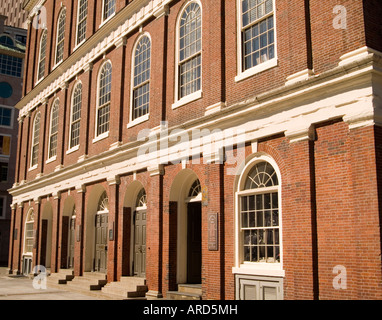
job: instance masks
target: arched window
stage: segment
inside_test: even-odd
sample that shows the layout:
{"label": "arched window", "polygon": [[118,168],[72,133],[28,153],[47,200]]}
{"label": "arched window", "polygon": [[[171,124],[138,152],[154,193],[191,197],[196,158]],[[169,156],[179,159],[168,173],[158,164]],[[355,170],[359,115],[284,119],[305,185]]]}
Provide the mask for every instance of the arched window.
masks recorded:
{"label": "arched window", "polygon": [[238,192],[239,212],[239,239],[240,263],[269,263],[276,264],[281,262],[280,252],[280,247],[281,243],[280,236],[280,215],[279,192],[279,180],[276,172],[273,166],[267,161],[260,161],[255,163],[243,179],[241,190]]}
{"label": "arched window", "polygon": [[39,60],[38,65],[38,72],[37,79],[38,81],[42,79],[44,77],[45,73],[46,55],[47,35],[47,30],[44,30],[42,33],[40,40]]}
{"label": "arched window", "polygon": [[33,250],[34,236],[34,210],[30,209],[27,215],[25,223],[24,242],[24,254],[32,254]]}
{"label": "arched window", "polygon": [[49,146],[49,159],[50,159],[56,156],[57,152],[57,143],[58,133],[59,113],[59,101],[57,98],[53,103],[51,108],[50,121],[50,125]]}
{"label": "arched window", "polygon": [[39,112],[35,117],[33,124],[33,134],[32,139],[31,158],[31,167],[33,167],[37,166],[38,162],[39,147],[40,131],[40,125],[41,115]]}
{"label": "arched window", "polygon": [[78,3],[77,27],[77,34],[76,43],[77,45],[81,43],[86,37],[86,27],[87,21],[88,1],[86,0],[79,0]]}
{"label": "arched window", "polygon": [[133,66],[134,74],[133,78],[132,111],[132,120],[139,118],[149,113],[150,80],[151,56],[151,43],[150,39],[147,35],[143,35],[139,40],[135,48]]}
{"label": "arched window", "polygon": [[142,208],[142,209],[147,207],[147,198],[146,193],[144,188],[142,188],[138,194],[136,202],[136,208]]}
{"label": "arched window", "polygon": [[115,12],[115,0],[104,0],[103,5],[103,21],[104,21],[111,17]]}
{"label": "arched window", "polygon": [[56,64],[60,63],[63,59],[64,55],[64,47],[65,35],[66,15],[66,8],[63,8],[60,13],[58,20],[57,29],[56,50],[56,57],[55,62]]}
{"label": "arched window", "polygon": [[99,76],[98,89],[98,100],[97,113],[96,136],[99,137],[100,135],[108,133],[109,129],[110,113],[111,87],[112,73],[112,66],[110,62],[106,62],[102,67]]}
{"label": "arched window", "polygon": [[75,87],[73,91],[72,100],[71,119],[70,128],[70,143],[69,145],[70,149],[71,149],[79,145],[80,129],[81,112],[82,102],[82,84],[78,83]]}
{"label": "arched window", "polygon": [[104,191],[101,196],[99,200],[97,208],[97,212],[108,212],[109,210],[109,203],[108,198],[106,192],[107,191]]}
{"label": "arched window", "polygon": [[199,179],[198,179],[196,180],[195,180],[191,187],[189,191],[189,195],[187,196],[192,197],[197,197],[201,192],[201,187]]}
{"label": "arched window", "polygon": [[178,30],[178,71],[177,69],[178,76],[177,101],[185,97],[201,90],[201,61],[202,57],[201,53],[202,45],[202,21],[201,8],[197,2],[192,2],[186,6],[186,7],[182,13],[179,21]]}

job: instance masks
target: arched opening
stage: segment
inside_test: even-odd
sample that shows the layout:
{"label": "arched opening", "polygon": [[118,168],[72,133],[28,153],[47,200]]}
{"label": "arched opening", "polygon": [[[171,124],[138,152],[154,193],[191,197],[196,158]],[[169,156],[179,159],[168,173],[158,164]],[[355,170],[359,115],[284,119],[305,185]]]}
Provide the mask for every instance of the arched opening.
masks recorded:
{"label": "arched opening", "polygon": [[201,201],[202,199],[200,182],[195,172],[189,169],[185,169],[177,174],[172,185],[170,193],[170,205],[176,205],[177,217],[177,241],[176,248],[177,252],[176,267],[176,282],[180,284],[190,283],[201,284],[201,272],[202,256],[201,247],[202,225],[201,218],[202,206]]}

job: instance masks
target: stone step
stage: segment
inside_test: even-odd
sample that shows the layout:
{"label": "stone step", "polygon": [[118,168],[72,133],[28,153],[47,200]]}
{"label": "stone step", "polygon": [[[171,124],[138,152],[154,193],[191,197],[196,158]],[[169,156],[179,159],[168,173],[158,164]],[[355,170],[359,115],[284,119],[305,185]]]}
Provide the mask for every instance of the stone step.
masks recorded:
{"label": "stone step", "polygon": [[74,270],[62,269],[57,273],[51,273],[47,278],[48,283],[52,283],[65,284],[69,281],[73,280],[74,276],[73,271]]}
{"label": "stone step", "polygon": [[119,296],[125,298],[132,298],[145,297],[146,292],[148,291],[148,287],[146,285],[146,280],[142,278],[128,277],[122,277],[120,281],[114,282],[109,283],[102,288],[102,292],[105,293],[114,295]]}
{"label": "stone step", "polygon": [[202,288],[201,284],[178,284],[178,291],[168,291],[167,294],[166,299],[169,300],[201,300],[202,298]]}
{"label": "stone step", "polygon": [[83,288],[86,290],[101,290],[103,286],[107,285],[107,275],[105,274],[99,273],[85,272],[83,276],[77,277],[73,277],[75,278],[71,281],[67,283],[67,286],[71,288]]}
{"label": "stone step", "polygon": [[179,284],[178,287],[178,291],[182,293],[188,293],[202,295],[202,288],[201,284]]}
{"label": "stone step", "polygon": [[168,291],[167,293],[166,300],[201,300],[201,295],[197,294],[187,293],[176,291]]}

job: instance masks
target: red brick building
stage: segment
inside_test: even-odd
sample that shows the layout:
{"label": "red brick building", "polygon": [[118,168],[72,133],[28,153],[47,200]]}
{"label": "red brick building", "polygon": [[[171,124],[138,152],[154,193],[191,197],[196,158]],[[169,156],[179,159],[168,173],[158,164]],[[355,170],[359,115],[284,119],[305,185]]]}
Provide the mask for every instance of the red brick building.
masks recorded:
{"label": "red brick building", "polygon": [[106,275],[108,285],[145,278],[149,297],[171,297],[187,283],[199,287],[202,299],[382,299],[380,206],[381,196],[381,86],[382,46],[380,17],[382,6],[378,1],[322,0],[298,1],[272,0],[215,0],[37,1],[25,1],[25,8],[29,13],[28,44],[23,98],[18,104],[20,121],[16,181],[11,191],[13,198],[12,227],[9,268],[12,273],[29,273],[35,265],[44,265],[53,274],[73,270],[74,280],[90,273]]}

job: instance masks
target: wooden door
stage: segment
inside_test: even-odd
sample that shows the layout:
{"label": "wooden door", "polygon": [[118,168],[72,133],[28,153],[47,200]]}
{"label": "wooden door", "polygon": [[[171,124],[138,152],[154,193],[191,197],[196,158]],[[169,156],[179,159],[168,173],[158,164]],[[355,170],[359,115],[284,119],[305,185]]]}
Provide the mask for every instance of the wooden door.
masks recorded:
{"label": "wooden door", "polygon": [[134,215],[134,275],[140,277],[145,277],[146,273],[146,211],[136,211]]}
{"label": "wooden door", "polygon": [[96,240],[95,248],[96,252],[95,253],[95,271],[99,272],[106,273],[107,269],[107,240],[108,218],[108,214],[104,213],[98,214],[97,212],[96,217],[96,237],[95,242]]}
{"label": "wooden door", "polygon": [[74,217],[72,217],[70,221],[69,233],[68,238],[68,268],[72,269],[73,267],[74,269],[74,256],[75,236],[75,224],[76,218]]}
{"label": "wooden door", "polygon": [[201,251],[201,202],[193,202],[188,204],[187,217],[187,283],[200,284],[201,282],[201,266],[202,260]]}

